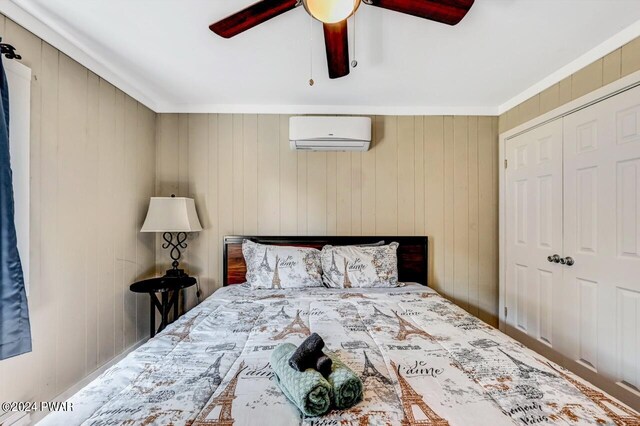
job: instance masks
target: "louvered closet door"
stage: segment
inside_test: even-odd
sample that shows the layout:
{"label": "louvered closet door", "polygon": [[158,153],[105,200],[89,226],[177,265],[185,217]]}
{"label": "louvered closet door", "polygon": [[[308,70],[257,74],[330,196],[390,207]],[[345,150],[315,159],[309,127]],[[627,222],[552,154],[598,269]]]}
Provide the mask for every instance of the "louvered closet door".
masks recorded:
{"label": "louvered closet door", "polygon": [[506,147],[508,166],[506,172],[506,193],[507,229],[506,258],[507,270],[506,280],[507,332],[521,339],[514,331],[525,334],[541,344],[535,346],[542,351],[555,347],[558,340],[554,330],[556,304],[560,301],[559,295],[562,279],[562,269],[559,264],[547,261],[549,256],[562,255],[562,120],[559,119],[509,140]]}
{"label": "louvered closet door", "polygon": [[[564,266],[563,295],[565,318],[558,326],[562,331],[565,348],[561,351],[568,357],[569,365],[587,376],[597,373],[623,387],[640,389],[640,88],[636,88],[584,109],[564,118],[564,256],[570,256],[576,261],[573,266]],[[593,375],[593,381],[598,382],[598,376]]]}

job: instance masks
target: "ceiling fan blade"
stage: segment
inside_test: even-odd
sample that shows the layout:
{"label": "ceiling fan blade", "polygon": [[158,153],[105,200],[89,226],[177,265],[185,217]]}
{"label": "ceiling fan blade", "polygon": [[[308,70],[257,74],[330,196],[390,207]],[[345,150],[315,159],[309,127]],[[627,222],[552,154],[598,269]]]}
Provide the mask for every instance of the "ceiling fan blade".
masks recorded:
{"label": "ceiling fan blade", "polygon": [[240,33],[256,26],[264,22],[288,11],[293,9],[302,3],[296,0],[263,0],[209,26],[210,30],[222,37],[226,38],[230,38]]}
{"label": "ceiling fan blade", "polygon": [[451,25],[455,25],[462,20],[474,3],[474,0],[370,0],[365,2],[371,5],[435,21]]}
{"label": "ceiling fan blade", "polygon": [[323,24],[327,60],[329,73],[329,77],[332,79],[343,77],[349,74],[350,70],[349,66],[348,35],[347,20],[333,24]]}

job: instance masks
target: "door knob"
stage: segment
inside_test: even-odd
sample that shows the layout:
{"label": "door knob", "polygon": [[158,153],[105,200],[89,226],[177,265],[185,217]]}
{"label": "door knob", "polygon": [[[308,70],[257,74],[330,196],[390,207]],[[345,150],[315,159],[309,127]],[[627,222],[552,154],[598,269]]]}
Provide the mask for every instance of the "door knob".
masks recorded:
{"label": "door knob", "polygon": [[553,254],[555,255],[549,256],[547,258],[548,262],[553,263],[560,263],[561,261],[561,259],[559,255],[557,254]]}
{"label": "door knob", "polygon": [[572,257],[571,257],[568,256],[563,259],[561,259],[561,263],[564,264],[568,265],[566,266],[570,266],[574,265],[575,261]]}

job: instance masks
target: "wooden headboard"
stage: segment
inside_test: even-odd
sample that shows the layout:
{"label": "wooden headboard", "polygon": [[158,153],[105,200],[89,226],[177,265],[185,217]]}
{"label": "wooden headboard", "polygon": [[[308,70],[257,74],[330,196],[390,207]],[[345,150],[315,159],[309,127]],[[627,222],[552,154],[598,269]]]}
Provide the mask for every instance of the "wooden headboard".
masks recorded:
{"label": "wooden headboard", "polygon": [[325,245],[344,245],[367,244],[375,243],[383,240],[387,244],[393,242],[398,242],[398,269],[400,282],[415,282],[427,286],[428,268],[428,237],[392,236],[325,236],[321,237],[305,236],[225,236],[223,254],[223,286],[245,283],[246,266],[242,252],[242,240],[246,239],[263,244],[321,248]]}

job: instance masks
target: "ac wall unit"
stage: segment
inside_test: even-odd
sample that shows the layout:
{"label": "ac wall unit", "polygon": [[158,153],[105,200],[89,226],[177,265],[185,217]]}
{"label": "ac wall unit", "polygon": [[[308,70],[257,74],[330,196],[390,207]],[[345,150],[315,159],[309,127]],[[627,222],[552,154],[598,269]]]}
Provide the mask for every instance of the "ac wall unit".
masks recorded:
{"label": "ac wall unit", "polygon": [[290,146],[292,150],[321,151],[368,151],[371,140],[371,118],[365,117],[298,116],[290,118],[290,127],[289,132]]}

